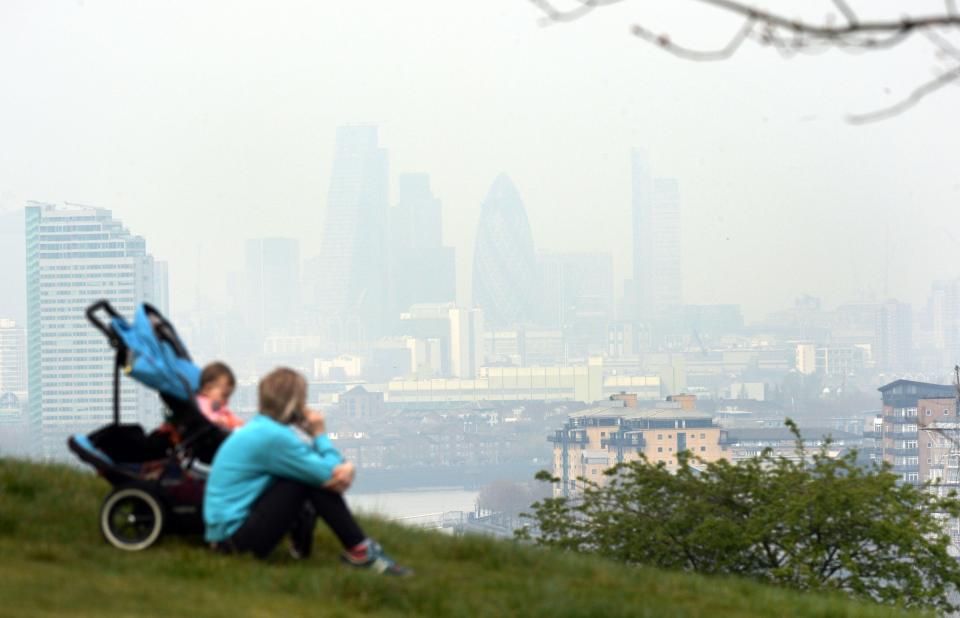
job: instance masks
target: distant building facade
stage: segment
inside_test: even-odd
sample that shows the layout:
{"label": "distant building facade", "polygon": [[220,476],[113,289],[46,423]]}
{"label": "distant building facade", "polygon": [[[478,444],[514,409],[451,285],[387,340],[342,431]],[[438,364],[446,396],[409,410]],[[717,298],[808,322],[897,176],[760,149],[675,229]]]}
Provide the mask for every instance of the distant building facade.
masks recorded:
{"label": "distant building facade", "polygon": [[897,372],[909,370],[913,351],[913,330],[911,305],[894,300],[888,300],[881,305],[878,313],[877,338],[877,364],[881,370]]}
{"label": "distant building facade", "polygon": [[691,409],[687,402],[666,403],[661,409],[637,409],[624,406],[629,401],[611,401],[610,404],[571,414],[566,424],[547,438],[553,445],[553,472],[561,481],[555,489],[557,495],[568,496],[582,489],[581,477],[603,485],[607,479],[602,472],[618,463],[634,461],[644,456],[653,463],[663,463],[670,471],[676,471],[678,464],[677,453],[688,451],[708,462],[726,457],[723,430],[713,422],[712,414]]}
{"label": "distant building facade", "polygon": [[[738,427],[727,429],[727,448],[731,462],[736,463],[761,455],[765,449],[770,449],[772,456],[798,461],[801,455],[797,450],[796,437],[787,427],[752,427],[744,428]],[[860,450],[864,440],[862,435],[830,428],[821,428],[805,427],[801,432],[803,443],[809,458],[830,439],[830,443],[827,449],[827,455],[834,458],[853,448]]]}
{"label": "distant building facade", "polygon": [[247,240],[245,261],[246,305],[248,327],[260,337],[270,334],[289,333],[291,327],[299,317],[300,299],[300,260],[299,241],[291,238],[262,238]]}
{"label": "distant building facade", "polygon": [[454,302],[442,303],[426,303],[413,305],[401,315],[400,327],[404,337],[404,345],[411,353],[411,367],[418,376],[474,378],[483,362],[483,341],[484,315],[481,309],[458,307]]}
{"label": "distant building facade", "polygon": [[483,361],[483,335],[484,315],[482,309],[454,308],[449,310],[450,336],[450,354],[451,362],[450,371],[451,375],[461,378],[472,378],[476,376]]}
{"label": "distant building facade", "polygon": [[866,366],[867,351],[861,346],[820,346],[810,343],[798,343],[795,348],[795,368],[798,372],[809,375],[816,373],[831,377],[848,376],[862,371]]}
{"label": "distant building facade", "polygon": [[344,126],[337,129],[335,148],[319,257],[314,263],[316,281],[312,282],[314,309],[328,328],[329,339],[336,341],[373,339],[380,335],[389,320],[388,219],[388,153],[378,145],[378,132],[376,126]]}
{"label": "distant building facade", "polygon": [[540,312],[541,287],[537,276],[536,259],[531,229],[523,203],[513,182],[503,173],[495,179],[482,205],[475,243],[472,280],[474,305],[483,309],[486,323],[492,327],[500,328],[535,322]]}
{"label": "distant building facade", "polygon": [[603,360],[596,356],[583,365],[520,367],[482,367],[477,377],[472,379],[447,378],[412,380],[391,380],[386,387],[385,400],[391,404],[433,404],[540,401],[552,402],[571,401],[589,403],[600,401],[623,390],[639,393],[642,398],[655,399],[660,397],[661,385],[659,376],[644,375],[636,376],[604,376]]}
{"label": "distant building facade", "polygon": [[[920,419],[918,412],[920,400],[926,400],[952,398],[956,397],[956,388],[951,385],[932,384],[907,380],[897,380],[880,388],[883,402],[881,436],[882,459],[892,465],[892,472],[898,476],[902,482],[917,484],[922,482],[921,476],[919,443],[920,439],[919,427]],[[938,409],[937,405],[927,408]]]}
{"label": "distant building facade", "polygon": [[[89,304],[100,299],[108,299],[121,314],[131,317],[137,304],[144,301],[153,302],[157,290],[154,262],[143,238],[132,234],[106,209],[69,205],[62,207],[46,204],[30,203],[26,209],[26,225],[28,332],[28,414],[37,454],[46,458],[66,458],[66,438],[74,432],[87,431],[112,420],[112,381],[114,361],[113,351],[100,333],[92,329],[83,313]],[[155,394],[137,387],[129,380],[122,380],[122,420],[150,425],[159,421],[159,405]]]}
{"label": "distant building facade", "polygon": [[442,237],[442,211],[440,202],[431,192],[429,175],[420,173],[414,174],[400,174],[398,181],[399,197],[397,206],[393,210],[390,228],[392,242],[391,277],[394,313],[398,314],[414,304],[451,302],[456,300],[456,269],[454,248],[443,246]]}
{"label": "distant building facade", "polygon": [[4,393],[13,393],[20,397],[24,397],[27,391],[27,380],[26,329],[12,320],[0,318],[0,396]]}
{"label": "distant building facade", "polygon": [[337,399],[341,414],[347,418],[360,419],[370,419],[379,417],[384,412],[384,397],[382,392],[370,391],[358,385],[339,395]]}
{"label": "distant building facade", "polygon": [[543,294],[539,323],[546,327],[560,329],[564,336],[565,357],[580,358],[605,353],[608,326],[614,315],[613,282],[613,263],[611,254],[595,252],[543,252],[538,255],[538,268]]}
{"label": "distant building facade", "polygon": [[676,179],[654,177],[643,152],[635,148],[631,155],[633,258],[633,278],[631,288],[632,319],[643,321],[657,321],[682,304],[681,231],[681,213],[679,184]]}
{"label": "distant building facade", "polygon": [[951,485],[954,489],[960,481],[960,472],[957,454],[960,446],[954,443],[960,435],[960,421],[957,417],[957,398],[953,397],[919,399],[917,405],[918,443],[918,465],[920,482],[932,481]]}
{"label": "distant building facade", "polygon": [[949,280],[935,281],[932,286],[928,304],[934,348],[937,350],[941,366],[948,368],[960,363],[960,278]]}

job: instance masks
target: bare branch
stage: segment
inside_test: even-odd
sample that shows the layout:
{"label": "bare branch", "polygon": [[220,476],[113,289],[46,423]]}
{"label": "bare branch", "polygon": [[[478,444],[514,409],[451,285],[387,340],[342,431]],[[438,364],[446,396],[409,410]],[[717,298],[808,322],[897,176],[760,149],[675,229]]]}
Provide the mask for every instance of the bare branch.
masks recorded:
{"label": "bare branch", "polygon": [[[943,35],[940,30],[960,31],[960,13],[957,9],[957,0],[945,0],[945,13],[862,21],[846,0],[829,0],[844,19],[839,23],[831,16],[823,22],[792,18],[755,6],[745,0],[691,0],[743,17],[743,25],[722,48],[710,50],[700,50],[676,44],[667,33],[658,34],[638,23],[630,27],[633,35],[680,58],[696,61],[714,61],[727,59],[736,54],[748,39],[773,48],[782,56],[790,57],[800,53],[817,53],[832,49],[855,53],[892,48],[906,41],[915,33],[922,33],[946,57],[958,62],[944,73],[916,88],[909,96],[893,105],[872,112],[847,116],[850,123],[863,124],[890,117],[912,107],[928,95],[951,83],[960,83],[960,49]],[[624,0],[566,0],[573,8],[559,9],[555,3],[564,0],[529,0],[545,14],[547,22],[567,22],[579,19],[599,7],[619,3]]]}
{"label": "bare branch", "polygon": [[855,25],[858,21],[858,17],[845,1],[846,0],[833,0],[833,3],[844,17],[849,25]]}
{"label": "bare branch", "polygon": [[869,113],[848,115],[847,120],[853,124],[864,124],[892,117],[914,106],[927,96],[943,87],[956,82],[960,82],[960,65],[923,84],[917,88],[906,98],[893,105]]}
{"label": "bare branch", "polygon": [[[949,7],[947,13],[915,17],[906,17],[895,20],[860,21],[856,14],[844,0],[831,0],[847,20],[845,24],[837,25],[826,23],[820,24],[798,19],[791,18],[735,0],[695,0],[705,4],[715,6],[756,22],[762,22],[801,34],[805,34],[825,39],[837,39],[847,35],[861,33],[893,33],[903,31],[909,32],[934,27],[960,27],[960,15],[953,10],[954,0],[947,0]],[[549,0],[529,0],[546,15],[549,20],[566,22],[579,19],[597,7],[620,3],[624,0],[579,0],[575,8],[564,10],[559,9]]]}
{"label": "bare branch", "polygon": [[697,0],[703,3],[719,7],[740,15],[798,32],[825,38],[835,38],[858,32],[894,32],[902,30],[914,30],[942,26],[960,26],[960,15],[947,14],[918,17],[907,17],[897,20],[860,22],[849,8],[843,4],[853,16],[854,20],[844,25],[816,24],[797,19],[792,19],[734,0]]}
{"label": "bare branch", "polygon": [[941,52],[958,60],[960,60],[960,49],[936,31],[937,30],[932,29],[924,32],[925,37],[932,42]]}
{"label": "bare branch", "polygon": [[546,16],[547,23],[554,22],[562,23],[574,21],[583,17],[587,14],[591,12],[596,8],[621,2],[624,0],[578,0],[577,4],[574,8],[563,10],[559,9],[549,0],[530,0],[530,2],[540,9]]}
{"label": "bare branch", "polygon": [[700,61],[713,61],[726,59],[733,55],[747,38],[753,29],[754,24],[751,19],[747,19],[739,30],[723,48],[717,50],[703,51],[690,49],[673,43],[666,35],[657,35],[638,25],[632,26],[632,33],[636,36],[651,43],[659,46],[670,53],[685,59]]}

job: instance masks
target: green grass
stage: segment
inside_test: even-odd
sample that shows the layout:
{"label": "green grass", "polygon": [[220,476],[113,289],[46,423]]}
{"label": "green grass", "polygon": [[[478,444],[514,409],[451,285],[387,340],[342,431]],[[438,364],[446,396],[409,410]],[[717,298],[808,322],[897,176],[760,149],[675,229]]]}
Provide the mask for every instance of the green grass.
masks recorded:
{"label": "green grass", "polygon": [[853,602],[839,596],[797,593],[738,580],[710,578],[626,566],[592,557],[555,552],[509,542],[469,536],[460,538],[405,528],[376,519],[363,519],[364,527],[394,555],[418,571],[413,579],[397,580],[349,570],[338,564],[336,540],[325,530],[319,530],[313,558],[299,562],[277,555],[267,564],[243,557],[214,555],[194,541],[167,537],[150,550],[131,554],[114,549],[102,541],[96,521],[99,506],[109,487],[95,476],[64,467],[0,459],[0,616],[411,616],[617,616],[684,617],[801,616],[872,617],[908,615],[889,608]]}

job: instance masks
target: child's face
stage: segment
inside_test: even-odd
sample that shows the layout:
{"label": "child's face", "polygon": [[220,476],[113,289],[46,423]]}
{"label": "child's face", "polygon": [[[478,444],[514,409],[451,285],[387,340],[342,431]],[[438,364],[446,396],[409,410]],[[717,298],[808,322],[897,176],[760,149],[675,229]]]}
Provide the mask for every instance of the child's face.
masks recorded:
{"label": "child's face", "polygon": [[234,388],[227,376],[221,376],[209,383],[202,389],[201,394],[209,398],[211,402],[220,404],[222,407],[228,404]]}

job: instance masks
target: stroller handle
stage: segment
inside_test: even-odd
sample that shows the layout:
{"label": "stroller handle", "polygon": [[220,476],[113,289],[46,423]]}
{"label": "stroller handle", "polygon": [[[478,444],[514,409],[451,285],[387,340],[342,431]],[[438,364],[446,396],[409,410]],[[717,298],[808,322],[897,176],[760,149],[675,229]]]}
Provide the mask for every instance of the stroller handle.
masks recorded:
{"label": "stroller handle", "polygon": [[98,318],[97,312],[102,311],[106,313],[112,318],[118,318],[122,316],[115,310],[107,300],[100,300],[88,306],[85,312],[88,321],[96,328],[107,337],[112,347],[116,348],[120,346],[120,341],[111,327]]}
{"label": "stroller handle", "polygon": [[152,305],[148,303],[143,303],[143,308],[153,324],[156,335],[161,339],[170,344],[178,356],[189,361],[192,360],[185,346],[179,338],[173,325]]}

